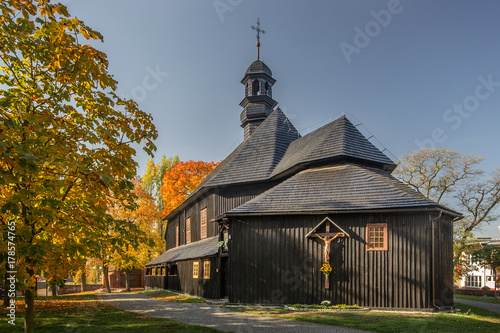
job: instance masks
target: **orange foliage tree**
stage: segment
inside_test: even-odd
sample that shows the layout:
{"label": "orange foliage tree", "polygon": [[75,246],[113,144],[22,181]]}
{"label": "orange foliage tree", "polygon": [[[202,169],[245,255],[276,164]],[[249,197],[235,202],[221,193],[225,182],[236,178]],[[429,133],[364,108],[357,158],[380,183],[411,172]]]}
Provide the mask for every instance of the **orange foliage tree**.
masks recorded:
{"label": "orange foliage tree", "polygon": [[207,176],[220,163],[197,161],[178,162],[171,170],[166,172],[163,179],[163,184],[161,188],[161,193],[163,200],[164,207],[163,214],[167,215],[183,202]]}
{"label": "orange foliage tree", "polygon": [[142,179],[138,176],[133,180],[134,186],[133,192],[136,196],[131,209],[130,205],[125,205],[117,201],[109,209],[110,213],[114,219],[125,221],[134,225],[139,230],[135,238],[124,240],[110,249],[103,260],[104,275],[106,287],[109,293],[109,282],[107,272],[108,265],[113,265],[116,269],[125,269],[127,291],[130,291],[130,269],[141,268],[154,257],[162,253],[157,251],[162,241],[159,234],[155,232],[155,226],[161,219],[160,211],[156,204],[156,200],[141,187]]}

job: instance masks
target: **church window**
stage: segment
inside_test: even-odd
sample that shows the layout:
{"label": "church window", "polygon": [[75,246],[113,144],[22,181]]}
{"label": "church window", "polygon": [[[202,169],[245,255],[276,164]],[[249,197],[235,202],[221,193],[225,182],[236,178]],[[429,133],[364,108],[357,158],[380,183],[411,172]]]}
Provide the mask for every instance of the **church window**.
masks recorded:
{"label": "church window", "polygon": [[185,226],[186,234],[186,244],[190,243],[191,241],[191,219],[190,217],[186,219],[186,228]]}
{"label": "church window", "polygon": [[178,247],[179,245],[179,227],[177,224],[176,229],[176,238],[175,242],[177,243],[175,243],[176,245],[174,246]]}
{"label": "church window", "polygon": [[367,250],[388,250],[388,242],[387,227],[387,223],[377,223],[375,224],[367,224],[366,230],[366,234]]}
{"label": "church window", "polygon": [[193,262],[193,278],[198,278],[199,276],[199,262]]}
{"label": "church window", "polygon": [[203,278],[206,279],[210,279],[210,261],[204,261],[203,274]]}
{"label": "church window", "polygon": [[268,82],[266,82],[265,85],[265,93],[266,95],[270,93],[270,89],[269,89],[270,87]]}
{"label": "church window", "polygon": [[200,211],[200,237],[201,239],[206,238],[207,238],[207,208],[205,208]]}
{"label": "church window", "polygon": [[259,80],[254,80],[252,84],[252,95],[255,96],[260,94],[260,84]]}

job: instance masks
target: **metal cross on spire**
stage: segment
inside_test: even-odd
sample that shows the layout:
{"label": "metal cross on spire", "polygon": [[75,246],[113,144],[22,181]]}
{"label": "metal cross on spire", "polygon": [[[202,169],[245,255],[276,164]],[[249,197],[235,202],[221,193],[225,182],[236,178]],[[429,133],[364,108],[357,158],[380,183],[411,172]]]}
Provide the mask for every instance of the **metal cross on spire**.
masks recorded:
{"label": "metal cross on spire", "polygon": [[257,50],[257,60],[259,60],[260,54],[260,33],[264,34],[266,33],[264,30],[260,29],[260,16],[257,21],[257,27],[253,26],[251,26],[252,29],[257,31],[257,36],[256,34],[257,40],[257,44],[256,42]]}

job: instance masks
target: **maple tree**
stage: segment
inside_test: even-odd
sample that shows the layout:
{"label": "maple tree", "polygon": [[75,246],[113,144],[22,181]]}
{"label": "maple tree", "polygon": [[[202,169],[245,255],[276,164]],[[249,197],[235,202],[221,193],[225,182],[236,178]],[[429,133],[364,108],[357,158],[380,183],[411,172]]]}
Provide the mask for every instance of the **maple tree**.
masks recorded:
{"label": "maple tree", "polygon": [[[3,0],[0,4],[0,231],[11,238],[1,243],[0,250],[5,252],[8,244],[15,247],[15,262],[11,263],[17,272],[16,279],[25,285],[25,332],[34,332],[34,300],[36,280],[42,269],[49,280],[61,284],[76,261],[102,253],[104,245],[118,248],[142,234],[135,225],[125,220],[116,220],[108,213],[108,207],[117,201],[127,205],[134,202],[133,181],[137,168],[131,143],[139,144],[150,155],[155,148],[153,141],[157,135],[151,116],[140,110],[134,101],[120,98],[116,93],[117,83],[108,72],[108,62],[104,53],[81,42],[87,40],[103,40],[101,34],[70,15],[64,5],[52,3],[48,0]],[[5,258],[0,267],[4,268]]]}
{"label": "maple tree", "polygon": [[163,178],[163,186],[161,187],[161,191],[164,207],[163,214],[166,216],[184,201],[201,183],[205,179],[207,175],[211,173],[219,163],[198,161],[178,162],[171,170],[166,172]]}
{"label": "maple tree", "polygon": [[141,232],[141,236],[127,241],[121,246],[120,251],[116,251],[112,255],[112,264],[117,270],[124,269],[126,276],[126,291],[130,291],[130,270],[136,268],[141,268],[154,257],[161,255],[161,249],[159,252],[157,244],[162,244],[161,236],[154,230],[154,226],[158,224],[161,219],[161,211],[157,206],[154,198],[143,189],[141,185],[142,181],[140,177],[134,178],[134,193],[136,196],[135,204],[137,209],[132,210],[118,202],[111,209],[111,214],[115,219],[124,220],[135,225]]}

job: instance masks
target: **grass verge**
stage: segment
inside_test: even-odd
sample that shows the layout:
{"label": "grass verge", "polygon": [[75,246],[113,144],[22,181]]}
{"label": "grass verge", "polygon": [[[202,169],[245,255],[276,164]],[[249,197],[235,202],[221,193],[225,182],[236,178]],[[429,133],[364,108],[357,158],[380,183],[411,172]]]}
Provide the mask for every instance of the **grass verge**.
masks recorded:
{"label": "grass verge", "polygon": [[182,295],[167,291],[156,291],[158,292],[154,292],[145,294],[145,296],[168,302],[183,303],[207,303],[204,299],[193,297],[186,295]]}
{"label": "grass verge", "polygon": [[[195,333],[199,332],[208,333],[221,331],[205,327],[175,322],[167,319],[146,316],[116,309],[104,302],[100,301],[95,293],[65,295],[54,297],[38,297],[35,302],[36,332],[44,333],[63,332],[85,333],[106,332],[116,333],[139,332],[182,332]],[[23,332],[24,309],[24,301],[19,297],[16,301],[17,308],[15,326],[8,324],[5,307],[0,307],[0,332]]]}
{"label": "grass verge", "polygon": [[244,307],[232,308],[228,307],[229,310],[253,314],[276,317],[316,323],[330,325],[347,327],[376,332],[403,332],[407,333],[422,332],[476,332],[479,330],[482,332],[497,332],[500,322],[500,314],[493,313],[486,310],[457,303],[457,307],[462,311],[455,313],[430,313],[378,311],[360,312],[299,312],[281,309],[243,308]]}
{"label": "grass verge", "polygon": [[[455,293],[454,298],[456,299],[460,299],[477,301],[490,303],[499,304],[500,304],[500,300],[494,297],[484,297],[478,296],[460,295],[456,295]],[[498,291],[498,295],[500,296],[500,291]]]}

